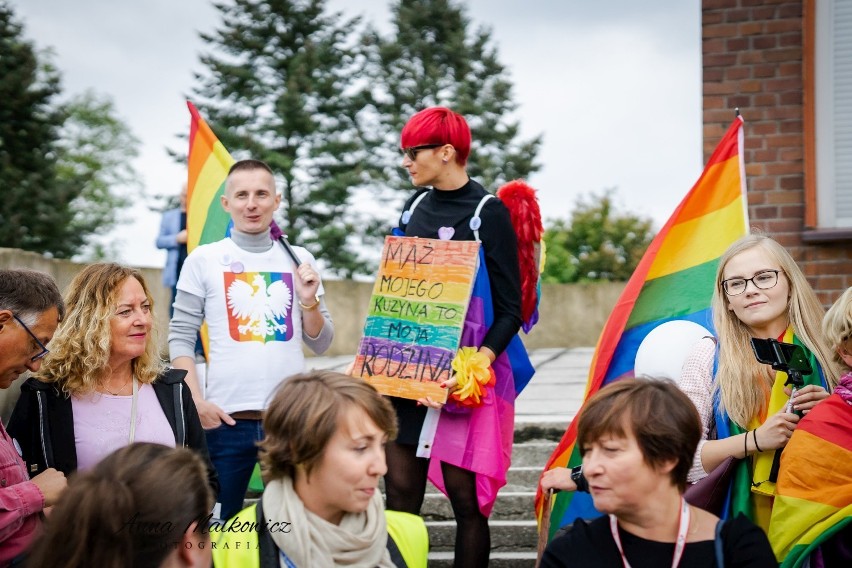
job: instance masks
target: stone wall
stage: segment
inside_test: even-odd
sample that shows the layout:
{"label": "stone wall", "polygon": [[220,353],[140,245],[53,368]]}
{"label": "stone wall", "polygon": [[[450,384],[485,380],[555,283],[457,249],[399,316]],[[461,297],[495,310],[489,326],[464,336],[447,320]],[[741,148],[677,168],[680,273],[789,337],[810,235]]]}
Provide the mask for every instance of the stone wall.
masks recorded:
{"label": "stone wall", "polygon": [[[542,315],[539,323],[529,336],[522,336],[527,347],[532,349],[554,347],[568,348],[595,345],[602,328],[623,287],[623,282],[567,285],[553,284],[542,286]],[[372,290],[372,283],[347,281],[326,281],[324,285],[326,292],[325,298],[335,324],[335,339],[327,355],[342,355],[354,353],[360,339]],[[63,292],[74,276],[85,265],[65,260],[49,259],[37,254],[13,249],[0,249],[0,268],[26,267],[43,271],[53,275]],[[160,340],[165,347],[168,321],[168,306],[170,291],[162,286],[160,269],[144,268],[142,272],[154,298],[156,326],[160,331]]]}

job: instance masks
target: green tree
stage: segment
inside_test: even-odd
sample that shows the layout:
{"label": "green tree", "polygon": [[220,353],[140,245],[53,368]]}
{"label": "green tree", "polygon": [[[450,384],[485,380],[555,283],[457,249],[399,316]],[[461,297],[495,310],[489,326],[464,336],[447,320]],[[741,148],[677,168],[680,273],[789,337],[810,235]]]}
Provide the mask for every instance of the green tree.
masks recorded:
{"label": "green tree", "polygon": [[396,153],[401,128],[412,114],[429,106],[447,106],[465,116],[471,127],[474,142],[467,168],[471,175],[493,191],[506,181],[527,177],[541,167],[535,161],[541,142],[540,135],[527,141],[519,138],[519,122],[510,116],[517,106],[512,97],[512,85],[506,70],[499,60],[488,29],[480,27],[474,31],[462,5],[450,0],[397,0],[392,5],[394,31],[387,38],[372,30],[365,35],[364,42],[370,49],[371,72],[376,76],[372,96],[382,124],[371,142],[389,149],[391,159],[383,169],[388,182],[410,189]]}
{"label": "green tree", "polygon": [[369,222],[354,205],[357,188],[367,180],[363,165],[369,162],[369,150],[363,142],[365,100],[351,78],[360,70],[358,48],[352,38],[360,20],[344,20],[340,13],[326,13],[324,0],[237,0],[216,5],[222,16],[222,23],[215,33],[201,35],[210,50],[200,58],[205,71],[197,75],[198,85],[193,91],[203,114],[224,145],[237,159],[250,157],[266,161],[276,173],[284,205],[282,228],[294,242],[306,247],[338,274],[347,277],[368,271],[369,262],[361,257],[360,236]]}
{"label": "green tree", "polygon": [[9,6],[0,1],[0,177],[3,181],[3,197],[0,201],[0,246],[42,252],[50,251],[59,256],[69,256],[80,243],[76,238],[69,242],[62,242],[64,220],[69,217],[69,206],[73,196],[70,188],[59,183],[56,176],[56,144],[62,116],[53,103],[60,91],[59,75],[48,63],[40,62],[34,46],[23,37],[22,25],[17,22]]}
{"label": "green tree", "polygon": [[124,124],[116,119],[111,101],[88,93],[74,98],[64,105],[57,101],[61,94],[59,73],[51,65],[49,53],[38,54],[33,44],[23,38],[23,29],[6,3],[0,2],[0,178],[4,183],[3,198],[0,202],[0,246],[23,249],[66,258],[82,253],[91,258],[103,256],[105,249],[96,242],[96,236],[110,229],[118,218],[115,210],[126,205],[119,188],[131,186],[137,177],[128,160],[136,156],[136,141]]}
{"label": "green tree", "polygon": [[544,234],[547,251],[547,259],[543,278],[544,282],[570,282],[600,280],[625,281],[629,279],[654,236],[651,219],[618,211],[614,204],[615,189],[609,189],[598,195],[592,194],[587,198],[581,197],[577,199],[575,207],[568,222],[561,220],[549,222]]}
{"label": "green tree", "polygon": [[71,216],[66,228],[69,234],[85,235],[85,246],[81,252],[90,260],[116,256],[116,252],[95,237],[105,234],[123,219],[116,213],[130,204],[130,192],[138,194],[141,187],[137,173],[129,161],[138,156],[139,141],[118,117],[111,99],[89,91],[74,97],[64,107],[66,117],[57,146],[58,150],[57,176],[60,182],[75,188],[75,197],[70,205]]}

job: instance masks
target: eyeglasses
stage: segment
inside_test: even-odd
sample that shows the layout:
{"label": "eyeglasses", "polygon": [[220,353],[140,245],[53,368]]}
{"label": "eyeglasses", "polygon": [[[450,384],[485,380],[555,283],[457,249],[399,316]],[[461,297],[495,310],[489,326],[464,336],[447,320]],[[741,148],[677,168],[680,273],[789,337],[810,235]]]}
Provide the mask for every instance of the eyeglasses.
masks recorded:
{"label": "eyeglasses", "polygon": [[747,287],[748,282],[752,282],[755,287],[762,290],[771,289],[777,284],[780,270],[764,270],[756,274],[751,278],[732,278],[722,281],[722,286],[725,292],[729,296],[735,296],[744,293]]}
{"label": "eyeglasses", "polygon": [[33,352],[34,350],[39,349],[41,350],[35,355],[31,357],[31,361],[34,362],[42,358],[50,352],[45,346],[33,333],[28,327],[18,316],[13,314],[13,316],[17,321],[31,337],[35,342],[38,348],[33,348]]}
{"label": "eyeglasses", "polygon": [[415,161],[418,152],[422,150],[428,149],[432,149],[440,147],[445,144],[426,144],[428,145],[423,145],[400,149],[401,154],[408,157],[411,161]]}

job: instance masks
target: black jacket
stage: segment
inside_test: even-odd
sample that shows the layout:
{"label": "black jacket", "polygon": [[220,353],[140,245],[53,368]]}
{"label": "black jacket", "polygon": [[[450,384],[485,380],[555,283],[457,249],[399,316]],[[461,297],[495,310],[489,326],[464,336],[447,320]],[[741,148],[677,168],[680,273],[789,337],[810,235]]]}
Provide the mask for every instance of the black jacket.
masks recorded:
{"label": "black jacket", "polygon": [[[7,430],[10,436],[16,440],[21,447],[23,460],[27,463],[30,478],[49,468],[55,468],[67,476],[77,470],[77,459],[71,398],[55,385],[30,378],[21,387],[21,395],[13,411]],[[214,493],[214,497],[218,496],[219,486],[218,477],[209,457],[205,435],[188,387],[184,382],[185,370],[167,368],[152,385],[165,416],[173,430],[177,447],[188,447],[196,451],[206,463],[209,484]]]}

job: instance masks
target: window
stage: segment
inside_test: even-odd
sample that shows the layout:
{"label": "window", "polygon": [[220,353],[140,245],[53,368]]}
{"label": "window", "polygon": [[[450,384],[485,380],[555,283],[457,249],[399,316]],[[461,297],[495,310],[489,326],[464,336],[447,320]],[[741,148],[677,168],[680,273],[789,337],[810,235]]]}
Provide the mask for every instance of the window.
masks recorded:
{"label": "window", "polygon": [[807,203],[806,224],[818,230],[852,229],[852,3],[847,0],[805,0],[805,57],[806,105],[810,106],[805,115],[806,143],[806,164]]}

